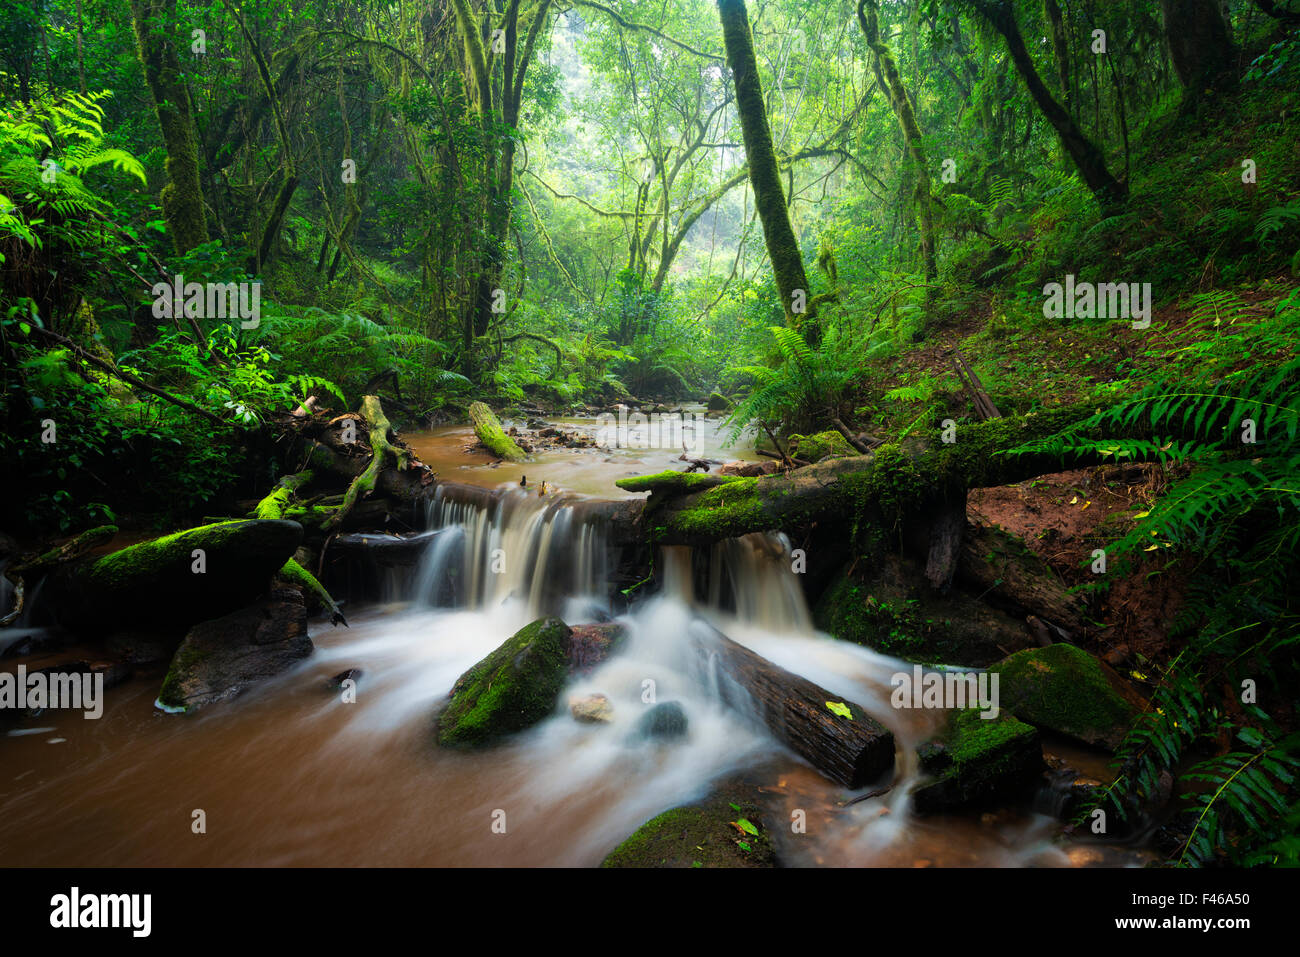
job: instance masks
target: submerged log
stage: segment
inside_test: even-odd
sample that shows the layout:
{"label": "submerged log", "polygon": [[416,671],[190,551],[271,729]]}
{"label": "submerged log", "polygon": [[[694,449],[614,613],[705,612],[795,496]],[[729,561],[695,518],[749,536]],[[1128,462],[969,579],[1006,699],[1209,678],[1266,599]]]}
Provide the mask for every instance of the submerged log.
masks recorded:
{"label": "submerged log", "polygon": [[399,565],[406,566],[417,565],[432,540],[448,530],[437,529],[410,535],[371,533],[350,533],[337,536],[331,541],[330,548],[364,555],[367,560],[377,565],[390,566]]}
{"label": "submerged log", "polygon": [[869,716],[861,705],[845,700],[806,679],[785,670],[732,640],[700,620],[692,625],[692,637],[697,648],[711,666],[715,661],[720,675],[720,693],[727,704],[745,714],[757,717],[778,740],[785,744],[828,777],[849,788],[860,788],[890,770],[894,760],[895,746],[892,733]]}

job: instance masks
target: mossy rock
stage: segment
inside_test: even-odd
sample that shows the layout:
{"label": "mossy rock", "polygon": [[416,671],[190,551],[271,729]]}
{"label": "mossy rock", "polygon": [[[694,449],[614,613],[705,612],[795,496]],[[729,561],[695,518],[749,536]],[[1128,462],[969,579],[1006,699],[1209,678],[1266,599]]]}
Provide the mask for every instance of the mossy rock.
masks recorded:
{"label": "mossy rock", "polygon": [[552,617],[531,622],[462,675],[453,685],[450,701],[438,720],[437,741],[441,746],[470,748],[486,745],[538,723],[553,713],[569,672],[570,630],[563,621]]}
{"label": "mossy rock", "polygon": [[313,652],[313,645],[308,635],[307,615],[302,596],[296,589],[280,587],[272,590],[267,599],[219,618],[199,623],[190,629],[174,654],[156,700],[156,707],[170,713],[189,712],[239,695],[251,685],[289,670]]}
{"label": "mossy rock", "polygon": [[[132,545],[105,556],[76,563],[53,574],[44,597],[61,624],[72,628],[125,624],[136,626],[184,626],[216,617],[245,606],[266,592],[273,576],[292,557],[303,537],[302,525],[292,521],[237,520],[206,525]],[[196,571],[197,551],[202,551],[202,571]]]}
{"label": "mossy rock", "polygon": [[992,718],[982,717],[979,709],[953,710],[942,735],[918,749],[922,770],[936,777],[913,793],[913,806],[920,813],[935,813],[964,806],[984,804],[995,799],[1013,796],[1030,788],[1044,767],[1039,734],[1035,728],[1003,712]]}
{"label": "mossy rock", "polygon": [[708,412],[723,412],[729,410],[732,405],[731,400],[715,391],[709,395],[706,401],[706,407]]}
{"label": "mossy rock", "polygon": [[1000,696],[1003,707],[1030,724],[1066,735],[1089,745],[1115,750],[1135,720],[1139,708],[1133,692],[1124,685],[1122,680],[1091,654],[1073,645],[1059,643],[1017,652],[989,669],[1000,676]]}
{"label": "mossy rock", "polygon": [[[724,783],[703,802],[668,810],[648,821],[610,852],[600,866],[607,868],[761,868],[778,866],[761,808],[746,796],[754,793],[749,787]],[[757,834],[742,830],[741,822],[751,825]]]}
{"label": "mossy rock", "polygon": [[858,451],[854,449],[839,431],[829,430],[806,436],[795,434],[790,437],[791,455],[815,463],[823,459],[853,456],[859,455]]}

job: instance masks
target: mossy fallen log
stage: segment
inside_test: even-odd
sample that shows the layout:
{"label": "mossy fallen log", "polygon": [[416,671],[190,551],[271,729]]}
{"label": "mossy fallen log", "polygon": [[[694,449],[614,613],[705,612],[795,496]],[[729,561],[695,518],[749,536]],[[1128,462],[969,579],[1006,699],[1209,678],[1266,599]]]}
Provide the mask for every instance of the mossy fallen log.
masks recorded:
{"label": "mossy fallen log", "polygon": [[134,625],[181,626],[220,616],[248,604],[266,591],[274,574],[292,557],[303,537],[302,525],[291,521],[241,520],[201,526],[133,545],[102,557],[83,560],[56,570],[48,579],[41,598],[59,623],[73,629],[103,629],[122,622]]}
{"label": "mossy fallen log", "polygon": [[498,458],[513,462],[521,462],[525,460],[525,454],[508,434],[503,429],[498,418],[485,403],[477,401],[471,404],[468,410],[468,414],[473,426],[475,434],[484,447]]}
{"label": "mossy fallen log", "polygon": [[298,491],[312,481],[314,476],[312,471],[306,470],[294,474],[283,476],[269,494],[262,499],[250,517],[265,520],[273,520],[282,519]]}
{"label": "mossy fallen log", "polygon": [[[905,517],[921,514],[928,526],[943,512],[955,489],[1004,485],[1065,467],[1093,463],[1084,459],[1064,464],[1059,457],[1042,454],[1011,456],[1000,454],[1033,438],[1053,434],[1093,412],[1093,407],[1077,404],[1031,414],[958,426],[953,443],[940,440],[883,444],[866,455],[828,459],[786,474],[734,479],[703,490],[657,482],[643,519],[657,541],[664,544],[704,544],[757,531],[804,528],[824,519],[846,522],[854,536],[878,538],[882,532],[895,529]],[[618,482],[627,489],[633,479]]]}
{"label": "mossy fallen log", "polygon": [[14,586],[14,608],[0,619],[0,627],[7,627],[20,618],[25,604],[26,584],[28,580],[35,581],[51,572],[55,568],[72,561],[88,551],[111,540],[118,532],[117,526],[109,525],[94,528],[82,533],[63,545],[55,546],[36,556],[11,564],[5,571],[5,575]]}
{"label": "mossy fallen log", "polygon": [[712,474],[689,473],[681,471],[667,470],[654,474],[620,479],[615,482],[616,486],[627,491],[636,492],[648,491],[653,494],[678,495],[708,489],[734,481],[736,477],[731,477]]}

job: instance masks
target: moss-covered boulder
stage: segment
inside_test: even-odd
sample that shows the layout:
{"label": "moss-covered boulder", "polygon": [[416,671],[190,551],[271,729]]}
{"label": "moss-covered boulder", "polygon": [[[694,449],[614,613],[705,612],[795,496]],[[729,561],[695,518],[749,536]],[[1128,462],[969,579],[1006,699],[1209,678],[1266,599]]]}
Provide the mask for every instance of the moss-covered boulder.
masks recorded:
{"label": "moss-covered boulder", "polygon": [[538,723],[554,712],[561,691],[569,674],[570,628],[558,618],[544,618],[527,625],[461,676],[454,684],[449,702],[438,720],[437,741],[441,746],[472,747],[485,745]]}
{"label": "moss-covered boulder", "polygon": [[790,436],[790,455],[815,463],[823,459],[855,456],[860,455],[839,431],[829,430],[807,436],[797,434]]}
{"label": "moss-covered boulder", "polygon": [[752,787],[738,782],[723,782],[702,802],[665,811],[643,825],[607,855],[601,866],[608,868],[695,868],[702,867],[759,868],[776,866],[776,858],[769,835],[765,811],[752,799],[756,793]]}
{"label": "moss-covered boulder", "polygon": [[249,607],[215,619],[199,623],[190,629],[173,656],[156,701],[156,707],[171,713],[191,711],[239,695],[251,685],[287,670],[312,653],[313,645],[308,635],[306,608],[301,593],[295,588],[281,587],[272,590],[268,598]]}
{"label": "moss-covered boulder", "polygon": [[913,792],[913,807],[920,813],[936,813],[964,806],[982,804],[998,798],[1011,797],[1033,786],[1044,767],[1038,731],[1002,711],[996,718],[985,718],[977,708],[952,711],[945,729],[937,738],[918,749],[922,770],[934,778]]}
{"label": "moss-covered boulder", "polygon": [[484,403],[476,401],[469,406],[468,413],[476,435],[482,445],[491,453],[501,459],[514,462],[524,461],[526,457],[524,452],[504,430],[495,414]]}
{"label": "moss-covered boulder", "polygon": [[706,407],[708,412],[724,412],[730,409],[732,404],[730,400],[725,396],[715,391],[710,394],[706,401]]}
{"label": "moss-covered boulder", "polygon": [[1001,705],[1025,722],[1072,737],[1086,744],[1115,750],[1135,720],[1141,702],[1119,676],[1089,653],[1073,645],[1058,643],[1047,647],[1030,649],[1013,654],[989,669],[1000,676]]}
{"label": "moss-covered boulder", "polygon": [[290,560],[303,538],[303,527],[294,521],[243,520],[209,524],[133,545],[101,557],[75,563],[52,574],[43,597],[60,624],[73,628],[105,628],[128,623],[134,627],[182,627],[220,616],[249,604],[267,591],[273,575]]}

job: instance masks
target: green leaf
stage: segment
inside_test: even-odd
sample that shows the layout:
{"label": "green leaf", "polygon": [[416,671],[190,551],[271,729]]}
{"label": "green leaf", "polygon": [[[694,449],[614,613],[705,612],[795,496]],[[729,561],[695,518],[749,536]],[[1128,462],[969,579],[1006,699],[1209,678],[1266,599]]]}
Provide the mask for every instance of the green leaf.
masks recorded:
{"label": "green leaf", "polygon": [[824,705],[835,715],[852,720],[853,716],[849,707],[844,702],[835,702],[827,701]]}

